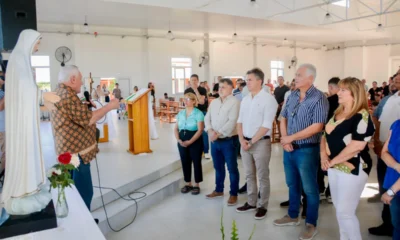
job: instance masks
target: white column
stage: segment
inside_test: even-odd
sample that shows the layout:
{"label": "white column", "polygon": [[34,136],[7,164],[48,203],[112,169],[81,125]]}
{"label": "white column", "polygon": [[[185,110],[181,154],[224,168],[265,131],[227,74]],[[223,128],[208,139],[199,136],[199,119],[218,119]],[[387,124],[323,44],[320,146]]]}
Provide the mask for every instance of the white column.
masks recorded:
{"label": "white column", "polygon": [[[140,84],[141,82],[143,86],[140,87],[147,87],[147,83],[153,80],[150,79],[150,73],[149,54],[149,43],[147,38],[142,38],[142,52],[141,56],[142,62],[141,60],[142,70],[142,79],[140,79]],[[143,29],[142,28],[141,33],[143,36],[148,35],[148,31],[147,29]],[[134,86],[134,85],[135,84],[131,85]]]}
{"label": "white column", "polygon": [[257,39],[256,37],[253,37],[253,46],[252,44],[253,50],[253,67],[258,67],[257,64]]}
{"label": "white column", "polygon": [[[207,64],[203,65],[204,71],[204,80],[207,80],[210,85],[211,83],[210,81],[212,77],[210,75],[210,67],[211,63],[210,62]],[[209,35],[210,34],[206,33],[204,35],[204,41],[203,39],[204,47],[204,52],[210,53],[210,46]]]}

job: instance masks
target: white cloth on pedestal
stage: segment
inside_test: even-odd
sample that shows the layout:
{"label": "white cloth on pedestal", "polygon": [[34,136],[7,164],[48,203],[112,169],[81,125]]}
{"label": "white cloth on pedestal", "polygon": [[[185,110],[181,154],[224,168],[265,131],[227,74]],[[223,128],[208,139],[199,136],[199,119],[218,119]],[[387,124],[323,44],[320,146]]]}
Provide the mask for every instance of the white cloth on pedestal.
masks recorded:
{"label": "white cloth on pedestal", "polygon": [[154,116],[153,109],[153,97],[151,94],[151,92],[148,93],[149,97],[148,96],[149,100],[148,109],[149,107],[148,114],[149,128],[150,134],[150,138],[154,140],[159,138],[158,134],[156,129]]}
{"label": "white cloth on pedestal", "polygon": [[[51,195],[37,197],[31,196],[40,192],[46,181],[45,167],[42,154],[40,135],[40,121],[39,92],[33,74],[31,66],[31,56],[35,45],[40,39],[40,34],[33,30],[24,30],[20,35],[17,43],[9,59],[6,75],[7,84],[5,94],[6,110],[6,149],[7,157],[4,186],[1,197],[1,202],[5,207],[9,214],[26,214],[39,211],[45,207],[51,199]],[[19,205],[30,205],[28,210],[23,206],[23,212],[14,212],[22,207],[14,206],[13,200],[18,200]],[[27,202],[22,201],[26,198]]]}

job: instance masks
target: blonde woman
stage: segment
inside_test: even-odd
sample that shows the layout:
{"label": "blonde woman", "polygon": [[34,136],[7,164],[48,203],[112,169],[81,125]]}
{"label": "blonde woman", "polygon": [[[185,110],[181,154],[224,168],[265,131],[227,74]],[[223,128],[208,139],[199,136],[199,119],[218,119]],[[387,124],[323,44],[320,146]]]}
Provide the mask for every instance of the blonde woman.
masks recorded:
{"label": "blonde woman", "polygon": [[350,77],[340,81],[338,85],[340,89],[338,93],[339,102],[339,106],[325,128],[325,134],[321,141],[321,165],[323,170],[328,171],[328,176],[332,200],[336,210],[336,214],[339,225],[340,233],[340,239],[361,240],[361,236],[359,223],[356,212],[360,197],[368,178],[372,163],[367,144],[374,133],[375,129],[368,111],[367,96],[361,81],[355,78]]}
{"label": "blonde woman", "polygon": [[[176,138],[178,142],[178,147],[180,155],[184,177],[185,185],[181,190],[182,193],[192,192],[193,195],[198,195],[200,191],[199,183],[203,181],[202,166],[201,162],[203,149],[202,133],[204,128],[204,114],[196,107],[198,103],[197,97],[192,93],[188,93],[184,95],[185,109],[179,112],[176,118],[176,125],[174,130]],[[192,163],[193,161],[194,170],[195,184],[193,187],[191,179]]]}

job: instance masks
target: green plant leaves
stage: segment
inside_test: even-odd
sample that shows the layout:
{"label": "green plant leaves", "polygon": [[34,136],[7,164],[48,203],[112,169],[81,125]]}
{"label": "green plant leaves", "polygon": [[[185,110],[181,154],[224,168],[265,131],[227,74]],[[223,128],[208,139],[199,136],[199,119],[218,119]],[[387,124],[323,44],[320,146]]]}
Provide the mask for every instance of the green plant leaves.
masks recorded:
{"label": "green plant leaves", "polygon": [[231,240],[239,240],[238,235],[238,230],[236,225],[236,221],[234,219],[232,222],[232,227]]}

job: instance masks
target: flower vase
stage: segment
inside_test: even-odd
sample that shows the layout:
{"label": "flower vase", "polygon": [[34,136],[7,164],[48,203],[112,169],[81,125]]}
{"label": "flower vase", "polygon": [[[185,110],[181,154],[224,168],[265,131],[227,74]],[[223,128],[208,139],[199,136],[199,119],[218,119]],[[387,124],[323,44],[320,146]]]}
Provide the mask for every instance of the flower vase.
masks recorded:
{"label": "flower vase", "polygon": [[67,217],[69,212],[68,205],[66,199],[65,192],[65,188],[60,186],[58,188],[58,195],[56,209],[56,214],[58,218],[63,218]]}

